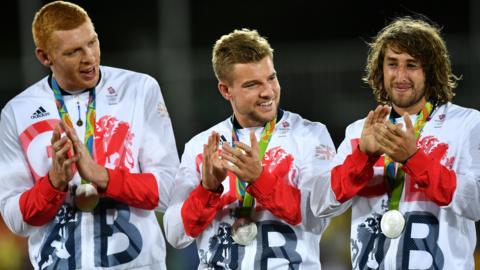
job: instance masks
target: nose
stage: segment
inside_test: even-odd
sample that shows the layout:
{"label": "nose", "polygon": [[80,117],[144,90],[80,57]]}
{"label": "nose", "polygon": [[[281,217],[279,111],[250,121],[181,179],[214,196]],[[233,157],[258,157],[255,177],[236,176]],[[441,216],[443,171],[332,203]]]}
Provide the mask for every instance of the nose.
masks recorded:
{"label": "nose", "polygon": [[91,48],[86,48],[83,56],[82,61],[83,63],[90,64],[94,62],[95,60],[95,54],[93,49]]}
{"label": "nose", "polygon": [[275,88],[275,86],[269,83],[267,83],[265,87],[261,90],[260,95],[261,97],[267,99],[271,99],[275,94],[274,86]]}
{"label": "nose", "polygon": [[402,81],[406,80],[408,76],[407,75],[407,70],[406,66],[402,65],[400,65],[397,69],[395,74],[398,80],[401,81]]}

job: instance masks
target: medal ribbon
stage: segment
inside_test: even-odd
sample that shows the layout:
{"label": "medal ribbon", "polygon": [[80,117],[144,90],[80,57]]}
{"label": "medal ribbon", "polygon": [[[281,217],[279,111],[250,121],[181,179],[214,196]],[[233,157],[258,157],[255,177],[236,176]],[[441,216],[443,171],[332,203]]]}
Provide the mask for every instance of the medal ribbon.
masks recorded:
{"label": "medal ribbon", "polygon": [[[254,202],[253,197],[246,191],[247,183],[246,181],[241,181],[237,176],[236,181],[236,194],[239,199],[243,209],[248,209],[246,213],[240,213],[241,217],[242,216],[246,215],[253,206]],[[276,116],[274,119],[266,124],[261,134],[259,145],[259,156],[260,160],[263,160],[268,144],[272,136],[276,123]],[[232,143],[234,148],[235,146],[234,142],[238,141],[238,135],[237,131],[233,125],[232,132]],[[232,125],[233,123],[233,117],[232,119]]]}
{"label": "medal ribbon", "polygon": [[[87,147],[88,153],[93,157],[94,128],[96,116],[96,97],[95,88],[89,89],[89,98],[86,116],[86,129],[84,139],[84,143]],[[66,106],[59,86],[55,78],[52,76],[52,88],[55,98],[56,105],[61,119],[71,128],[75,131],[70,117]],[[81,184],[86,184],[91,182],[85,179],[81,179]]]}
{"label": "medal ribbon", "polygon": [[[401,168],[399,163],[394,161],[387,155],[385,155],[385,174],[388,182],[392,190],[391,196],[389,204],[389,210],[398,210],[401,196],[404,184],[405,176],[405,172]],[[425,106],[424,106],[416,120],[414,127],[415,133],[415,138],[418,140],[423,129],[425,125],[428,121],[431,113],[434,107],[431,102],[426,102]],[[391,112],[389,119],[393,124],[396,124],[396,121]]]}

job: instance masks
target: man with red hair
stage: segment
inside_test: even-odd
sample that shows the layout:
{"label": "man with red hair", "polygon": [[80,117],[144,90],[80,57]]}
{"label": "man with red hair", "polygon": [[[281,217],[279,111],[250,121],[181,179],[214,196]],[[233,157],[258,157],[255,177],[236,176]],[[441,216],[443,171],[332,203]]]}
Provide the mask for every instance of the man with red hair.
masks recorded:
{"label": "man with red hair", "polygon": [[32,26],[36,55],[41,64],[50,69],[51,74],[28,88],[10,101],[2,110],[0,126],[0,210],[7,226],[15,233],[29,238],[30,260],[35,269],[165,269],[165,243],[153,209],[166,210],[178,161],[171,123],[157,81],[148,75],[100,65],[100,48],[98,36],[86,11],[77,5],[57,0],[44,6],[36,14]]}

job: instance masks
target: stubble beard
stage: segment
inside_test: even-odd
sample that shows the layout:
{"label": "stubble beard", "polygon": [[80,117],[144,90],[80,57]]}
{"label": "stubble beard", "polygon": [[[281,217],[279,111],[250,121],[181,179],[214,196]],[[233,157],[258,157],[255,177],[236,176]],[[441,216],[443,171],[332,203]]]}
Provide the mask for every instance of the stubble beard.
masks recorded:
{"label": "stubble beard", "polygon": [[[389,97],[393,105],[395,105],[395,106],[403,109],[411,107],[419,103],[425,95],[425,91],[419,91],[412,89],[412,95],[407,98],[401,99],[403,98],[394,97],[394,95],[390,94],[389,93]],[[392,93],[394,91],[390,88],[388,92]]]}

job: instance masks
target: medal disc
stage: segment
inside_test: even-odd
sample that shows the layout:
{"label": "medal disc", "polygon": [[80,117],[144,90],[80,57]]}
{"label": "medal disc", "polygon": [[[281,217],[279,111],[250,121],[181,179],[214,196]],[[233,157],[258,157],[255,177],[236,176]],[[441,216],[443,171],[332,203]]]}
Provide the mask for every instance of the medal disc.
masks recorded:
{"label": "medal disc", "polygon": [[403,231],[405,224],[405,220],[401,212],[397,210],[389,210],[382,216],[380,225],[382,232],[386,237],[391,238],[396,238],[400,236]]}
{"label": "medal disc", "polygon": [[89,183],[87,184],[82,184],[77,187],[75,194],[75,205],[82,211],[86,212],[91,211],[95,208],[98,203],[99,199],[99,196],[96,187]]}
{"label": "medal disc", "polygon": [[240,218],[242,219],[238,219],[232,227],[232,238],[237,244],[246,246],[248,245],[256,238],[257,234],[257,227],[255,223],[253,222],[246,222],[245,219]]}

